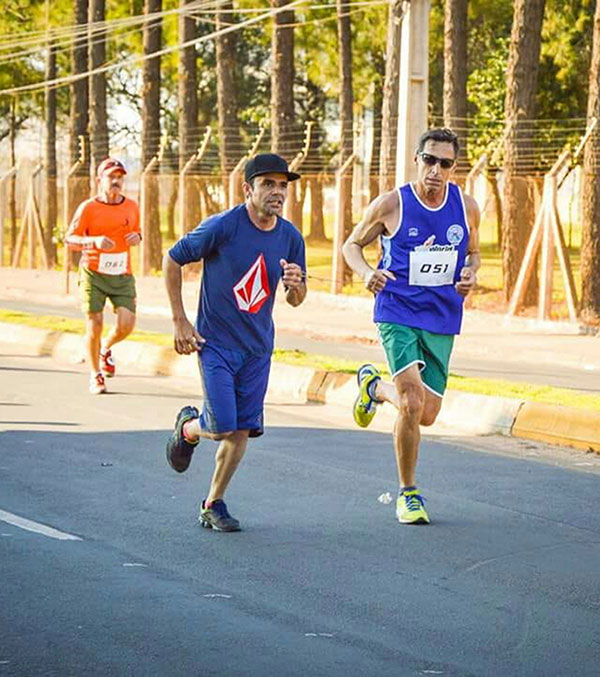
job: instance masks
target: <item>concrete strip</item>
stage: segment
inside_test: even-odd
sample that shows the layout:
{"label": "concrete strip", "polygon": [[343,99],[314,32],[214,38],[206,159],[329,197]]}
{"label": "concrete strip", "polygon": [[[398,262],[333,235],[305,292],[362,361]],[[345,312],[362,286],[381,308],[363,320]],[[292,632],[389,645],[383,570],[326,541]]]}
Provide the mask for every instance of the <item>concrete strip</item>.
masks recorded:
{"label": "concrete strip", "polygon": [[478,395],[464,392],[448,390],[445,394],[441,410],[438,419],[439,423],[452,427],[459,427],[469,433],[476,435],[498,434],[510,435],[512,426],[518,411],[523,404],[523,400],[493,396]]}
{"label": "concrete strip", "polygon": [[600,452],[600,412],[532,402],[525,402],[516,417],[512,430],[512,435],[516,436],[550,443],[570,446],[591,451]]}
{"label": "concrete strip", "polygon": [[48,346],[54,339],[55,332],[50,331],[19,324],[7,323],[0,323],[0,334],[3,342],[12,346],[18,346],[19,353],[25,355],[48,355]]}
{"label": "concrete strip", "polygon": [[315,370],[311,368],[295,366],[277,362],[273,362],[268,387],[267,396],[278,397],[289,397],[294,400],[303,402],[307,402],[309,390],[314,387]]}

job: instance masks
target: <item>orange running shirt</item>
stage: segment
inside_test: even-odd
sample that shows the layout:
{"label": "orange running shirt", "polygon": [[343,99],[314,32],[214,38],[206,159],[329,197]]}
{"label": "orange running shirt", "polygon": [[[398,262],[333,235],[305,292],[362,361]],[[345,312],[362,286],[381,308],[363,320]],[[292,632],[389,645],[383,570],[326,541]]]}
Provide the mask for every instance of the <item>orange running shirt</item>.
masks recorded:
{"label": "orange running shirt", "polygon": [[86,246],[83,250],[81,265],[89,270],[112,275],[131,274],[130,246],[125,239],[126,234],[133,232],[140,233],[139,210],[137,202],[125,197],[120,204],[109,204],[102,202],[96,198],[92,198],[82,203],[77,210],[73,220],[76,225],[71,234],[82,236],[105,236],[114,241],[115,247],[109,251],[102,251],[93,246]]}

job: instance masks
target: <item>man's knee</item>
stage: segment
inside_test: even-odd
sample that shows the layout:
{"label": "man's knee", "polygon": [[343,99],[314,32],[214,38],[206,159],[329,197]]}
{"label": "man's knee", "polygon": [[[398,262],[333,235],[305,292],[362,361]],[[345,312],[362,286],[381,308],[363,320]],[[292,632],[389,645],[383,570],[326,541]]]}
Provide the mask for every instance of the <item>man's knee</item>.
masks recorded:
{"label": "man's knee", "polygon": [[94,335],[101,334],[103,327],[103,313],[89,313],[87,317],[87,324],[88,332]]}
{"label": "man's knee", "polygon": [[119,334],[126,335],[130,334],[133,330],[135,326],[136,316],[132,313],[130,311],[124,312],[123,309],[118,309],[117,314],[117,330]]}
{"label": "man's knee", "polygon": [[437,398],[431,401],[426,401],[423,410],[420,423],[423,426],[429,426],[433,425],[436,420],[441,408],[441,398]]}
{"label": "man's knee", "polygon": [[400,394],[400,398],[402,414],[408,419],[420,421],[422,417],[424,408],[425,398],[424,388],[420,385],[415,383],[405,383],[401,385]]}
{"label": "man's knee", "polygon": [[209,433],[208,436],[211,439],[215,441],[221,441],[232,438],[236,433],[237,431],[231,430],[233,431],[229,431],[217,433]]}

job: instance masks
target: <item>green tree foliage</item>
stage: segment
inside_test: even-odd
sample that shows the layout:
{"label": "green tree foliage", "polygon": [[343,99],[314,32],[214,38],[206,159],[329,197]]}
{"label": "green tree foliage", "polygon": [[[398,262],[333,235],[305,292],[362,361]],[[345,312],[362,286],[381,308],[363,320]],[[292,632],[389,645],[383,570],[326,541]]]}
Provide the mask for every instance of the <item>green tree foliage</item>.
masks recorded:
{"label": "green tree foliage", "polygon": [[587,103],[588,74],[591,54],[593,14],[595,4],[593,0],[572,0],[566,4],[563,0],[547,0],[547,9],[542,34],[542,42],[538,104],[539,117],[546,119],[559,119],[584,117]]}
{"label": "green tree foliage", "polygon": [[[581,136],[581,124],[572,123],[565,131],[564,120],[584,119],[587,101],[588,73],[590,59],[594,0],[547,0],[543,26],[537,106],[536,143],[539,149],[541,166],[551,163],[565,143],[576,143]],[[469,151],[471,161],[483,152],[496,148],[501,138],[504,127],[504,105],[506,69],[513,8],[513,0],[469,0],[468,70],[468,111],[470,124]],[[430,24],[430,107],[433,124],[441,121],[443,76],[443,22],[444,0],[432,0]]]}

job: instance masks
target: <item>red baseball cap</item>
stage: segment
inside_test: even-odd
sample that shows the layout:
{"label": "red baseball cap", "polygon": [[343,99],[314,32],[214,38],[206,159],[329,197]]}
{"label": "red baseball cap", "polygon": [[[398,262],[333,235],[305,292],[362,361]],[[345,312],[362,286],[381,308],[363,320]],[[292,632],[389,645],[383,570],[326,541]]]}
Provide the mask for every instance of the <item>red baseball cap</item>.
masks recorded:
{"label": "red baseball cap", "polygon": [[115,171],[118,171],[125,175],[127,172],[123,164],[117,159],[109,157],[103,160],[99,165],[97,171],[97,175],[100,179],[104,174],[110,174]]}

